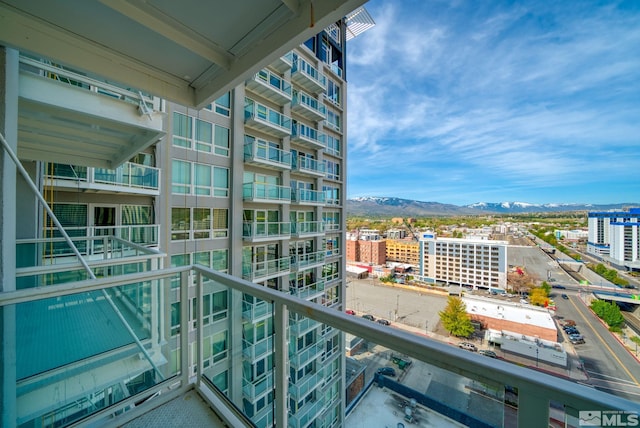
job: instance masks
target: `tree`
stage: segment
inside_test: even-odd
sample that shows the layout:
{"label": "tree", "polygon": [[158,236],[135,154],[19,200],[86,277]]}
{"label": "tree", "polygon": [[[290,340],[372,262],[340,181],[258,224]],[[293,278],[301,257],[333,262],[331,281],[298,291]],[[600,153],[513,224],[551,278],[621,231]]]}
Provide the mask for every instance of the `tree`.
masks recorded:
{"label": "tree", "polygon": [[624,317],[623,317],[617,304],[601,300],[594,300],[591,304],[592,310],[612,329],[619,329],[624,322]]}
{"label": "tree", "polygon": [[460,297],[453,296],[448,297],[448,303],[444,310],[439,312],[440,319],[445,329],[454,336],[459,337],[469,337],[474,331],[470,316],[466,313],[466,306]]}
{"label": "tree", "polygon": [[542,287],[531,289],[529,297],[531,304],[539,306],[544,306],[544,307],[548,306],[549,302],[548,296],[546,292]]}
{"label": "tree", "polygon": [[545,281],[543,281],[540,287],[541,288],[544,290],[547,297],[550,295],[551,291],[552,288],[550,284]]}
{"label": "tree", "polygon": [[517,269],[514,271],[507,273],[507,281],[508,287],[515,291],[516,293],[521,294],[527,292],[535,286],[535,278],[522,269]]}

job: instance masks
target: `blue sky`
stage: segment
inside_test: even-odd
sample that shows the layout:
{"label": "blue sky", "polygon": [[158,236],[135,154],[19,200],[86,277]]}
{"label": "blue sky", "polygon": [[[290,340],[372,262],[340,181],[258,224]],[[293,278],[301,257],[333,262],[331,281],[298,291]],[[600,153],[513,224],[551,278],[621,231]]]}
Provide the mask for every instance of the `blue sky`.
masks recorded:
{"label": "blue sky", "polygon": [[348,94],[348,197],[388,196],[461,205],[482,202],[517,201],[535,203],[609,203],[640,202],[640,1],[565,1],[371,0],[365,5],[377,25],[349,42],[347,62]]}

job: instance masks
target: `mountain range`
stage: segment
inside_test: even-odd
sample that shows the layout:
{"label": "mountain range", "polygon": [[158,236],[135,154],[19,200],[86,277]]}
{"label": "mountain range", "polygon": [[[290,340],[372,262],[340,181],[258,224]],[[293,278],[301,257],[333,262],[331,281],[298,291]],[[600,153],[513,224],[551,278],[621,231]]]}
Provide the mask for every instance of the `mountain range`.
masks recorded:
{"label": "mountain range", "polygon": [[592,211],[623,210],[629,207],[640,207],[640,203],[631,203],[609,204],[604,205],[571,203],[561,204],[535,204],[523,202],[500,202],[496,203],[480,202],[468,205],[460,206],[435,202],[427,202],[391,197],[358,197],[347,200],[346,212],[350,216],[388,216],[407,217],[477,215],[496,214],[550,213],[580,211]]}

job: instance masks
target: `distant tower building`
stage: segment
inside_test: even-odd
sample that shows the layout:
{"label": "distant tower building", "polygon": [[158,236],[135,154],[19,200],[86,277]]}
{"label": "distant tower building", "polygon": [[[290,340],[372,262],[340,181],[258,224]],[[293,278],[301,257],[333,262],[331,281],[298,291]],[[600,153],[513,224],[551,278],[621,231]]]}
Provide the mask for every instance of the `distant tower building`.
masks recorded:
{"label": "distant tower building", "polygon": [[588,235],[587,252],[605,259],[617,267],[632,271],[640,271],[640,208],[632,208],[628,211],[592,212],[588,213]]}

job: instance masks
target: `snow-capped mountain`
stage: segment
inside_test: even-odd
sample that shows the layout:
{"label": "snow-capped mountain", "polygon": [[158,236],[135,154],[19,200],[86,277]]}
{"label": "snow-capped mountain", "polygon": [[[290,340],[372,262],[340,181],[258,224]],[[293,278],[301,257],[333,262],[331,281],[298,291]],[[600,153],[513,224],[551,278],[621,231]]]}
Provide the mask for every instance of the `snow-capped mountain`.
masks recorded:
{"label": "snow-capped mountain", "polygon": [[616,209],[621,210],[630,207],[639,207],[640,203],[627,203],[603,205],[570,203],[562,204],[555,203],[543,204],[535,204],[524,202],[480,202],[463,206],[433,202],[425,202],[392,197],[385,197],[372,196],[368,197],[357,197],[347,200],[347,214],[358,216],[396,216],[401,217],[475,215],[489,214],[493,213],[497,214],[578,211],[602,211]]}

